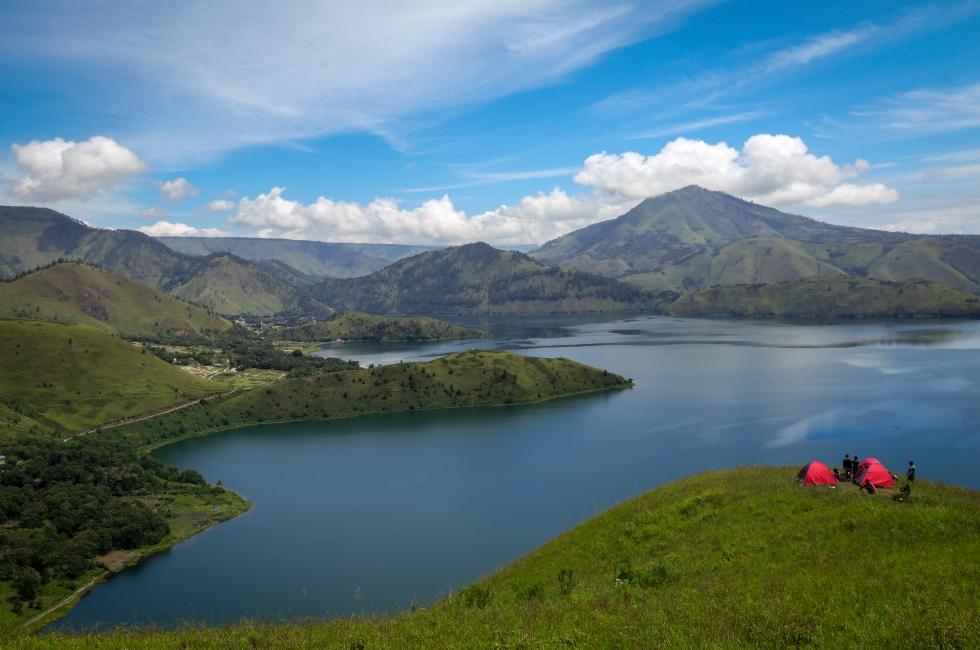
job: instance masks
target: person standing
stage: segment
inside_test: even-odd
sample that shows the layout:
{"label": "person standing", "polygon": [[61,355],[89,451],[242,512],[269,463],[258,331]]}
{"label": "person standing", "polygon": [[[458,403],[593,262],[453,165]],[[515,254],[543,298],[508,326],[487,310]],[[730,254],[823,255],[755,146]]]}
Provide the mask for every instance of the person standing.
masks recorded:
{"label": "person standing", "polygon": [[907,475],[907,480],[909,483],[913,483],[915,479],[916,473],[916,467],[913,461],[911,459],[908,464]]}
{"label": "person standing", "polygon": [[842,462],[842,468],[845,479],[849,480],[851,476],[852,462],[849,454],[845,454],[845,456]]}

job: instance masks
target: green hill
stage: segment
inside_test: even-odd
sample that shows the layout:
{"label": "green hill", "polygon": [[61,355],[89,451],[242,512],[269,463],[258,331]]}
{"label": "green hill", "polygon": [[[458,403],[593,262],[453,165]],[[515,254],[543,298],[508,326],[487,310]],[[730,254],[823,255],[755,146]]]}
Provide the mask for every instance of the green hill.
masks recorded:
{"label": "green hill", "polygon": [[685,294],[666,308],[671,315],[692,317],[705,316],[765,317],[797,318],[816,320],[842,318],[980,317],[980,298],[965,292],[937,282],[916,281],[890,282],[848,276],[840,277],[813,278],[773,284],[759,284],[712,287]]}
{"label": "green hill", "polygon": [[531,255],[539,261],[623,279],[638,286],[654,290],[689,291],[716,285],[782,282],[810,277],[849,274],[884,280],[935,280],[980,295],[980,236],[924,236],[832,225],[797,215],[789,214],[721,193],[691,186],[645,200],[621,217],[595,224],[550,241]]}
{"label": "green hill", "polygon": [[274,262],[288,266],[301,274],[318,278],[329,277],[341,278],[365,275],[378,270],[400,259],[429,250],[434,247],[388,244],[333,243],[326,242],[248,237],[160,237],[159,240],[172,249],[185,254],[206,256],[215,253],[229,253],[253,262]]}
{"label": "green hill", "polygon": [[158,340],[197,335],[228,330],[232,323],[124,276],[77,262],[57,264],[29,274],[10,282],[0,283],[0,317],[51,321],[83,324],[128,338]]}
{"label": "green hill", "polygon": [[0,206],[0,279],[9,278],[59,260],[81,260],[186,299],[225,315],[270,315],[279,311],[314,314],[330,313],[305,292],[288,282],[297,272],[286,271],[281,267],[271,271],[258,264],[224,253],[198,257],[178,253],[152,237],[136,231],[96,229],[60,213],[44,208]]}
{"label": "green hill", "polygon": [[281,340],[312,342],[325,342],[339,339],[354,341],[421,341],[476,338],[489,336],[485,331],[455,325],[430,317],[395,317],[345,311],[336,314],[327,320],[305,323],[301,325],[282,329],[275,333]]}
{"label": "green hill", "polygon": [[[0,402],[8,419],[29,418],[46,430],[76,431],[162,408],[183,401],[222,390],[221,385],[200,379],[145,352],[139,347],[107,333],[84,325],[67,325],[37,321],[0,320]],[[30,425],[17,427],[30,430]]]}
{"label": "green hill", "polygon": [[218,254],[205,258],[198,271],[188,280],[173,290],[174,295],[203,306],[220,314],[266,316],[281,313],[324,315],[331,313],[331,309],[258,266],[227,254]]}
{"label": "green hill", "polygon": [[553,647],[840,648],[859,643],[884,647],[933,648],[971,648],[980,644],[976,589],[980,579],[980,494],[959,487],[917,480],[910,502],[895,502],[886,491],[870,497],[847,483],[836,488],[798,486],[793,468],[754,467],[710,472],[667,484],[614,507],[563,534],[510,565],[431,606],[404,614],[289,623],[246,623],[209,628],[115,630],[101,635],[47,635],[13,640],[12,648],[330,647],[549,648]]}
{"label": "green hill", "polygon": [[475,243],[421,254],[401,260],[368,276],[348,279],[327,279],[310,289],[319,300],[337,309],[385,314],[484,314],[584,312],[651,309],[662,303],[661,298],[620,282],[592,274],[546,267],[522,253],[497,250],[483,243]]}
{"label": "green hill", "polygon": [[119,428],[120,435],[134,436],[139,444],[158,444],[184,434],[191,435],[263,422],[332,419],[368,414],[476,406],[532,403],[569,395],[631,386],[632,382],[618,375],[569,360],[531,357],[500,351],[472,350],[421,363],[404,363],[287,379],[218,400],[213,400],[146,421]]}

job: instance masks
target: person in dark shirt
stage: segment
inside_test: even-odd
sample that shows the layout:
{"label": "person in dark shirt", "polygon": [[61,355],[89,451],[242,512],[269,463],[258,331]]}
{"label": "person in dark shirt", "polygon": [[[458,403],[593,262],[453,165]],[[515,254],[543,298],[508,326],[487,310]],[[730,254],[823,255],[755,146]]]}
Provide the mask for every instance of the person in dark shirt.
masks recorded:
{"label": "person in dark shirt", "polygon": [[846,479],[850,479],[852,470],[852,462],[849,454],[845,454],[845,456],[842,462],[842,466],[843,474]]}
{"label": "person in dark shirt", "polygon": [[852,459],[852,477],[856,480],[859,469],[859,459],[855,454]]}
{"label": "person in dark shirt", "polygon": [[913,461],[910,460],[908,464],[907,475],[907,479],[910,483],[914,482],[916,474],[916,467]]}

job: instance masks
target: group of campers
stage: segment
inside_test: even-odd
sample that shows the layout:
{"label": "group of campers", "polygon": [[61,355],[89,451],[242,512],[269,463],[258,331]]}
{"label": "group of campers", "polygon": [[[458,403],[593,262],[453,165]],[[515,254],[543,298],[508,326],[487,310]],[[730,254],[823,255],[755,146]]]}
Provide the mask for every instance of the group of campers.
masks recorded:
{"label": "group of campers", "polygon": [[[805,485],[828,485],[835,486],[840,482],[850,482],[871,494],[875,494],[879,488],[894,488],[899,477],[891,472],[876,458],[861,459],[857,456],[846,454],[842,462],[842,467],[832,469],[820,461],[813,461],[804,466],[797,474],[798,482]],[[908,498],[916,476],[916,466],[910,459],[906,473],[906,482],[901,491],[903,497]]]}

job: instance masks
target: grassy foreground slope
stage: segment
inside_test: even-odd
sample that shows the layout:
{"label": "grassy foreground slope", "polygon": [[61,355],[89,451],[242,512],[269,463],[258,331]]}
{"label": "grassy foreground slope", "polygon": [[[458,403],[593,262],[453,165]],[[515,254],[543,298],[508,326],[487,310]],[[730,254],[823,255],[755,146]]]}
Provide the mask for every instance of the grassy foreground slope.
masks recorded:
{"label": "grassy foreground slope", "polygon": [[178,435],[191,435],[263,422],[330,419],[369,414],[473,406],[531,403],[573,394],[631,386],[631,381],[613,373],[561,358],[554,359],[530,357],[499,351],[474,350],[459,353],[422,363],[403,363],[288,379],[221,399],[211,400],[150,420],[120,427],[119,433],[137,438],[141,443],[160,444]]}
{"label": "grassy foreground slope", "polygon": [[922,281],[891,282],[846,276],[831,278],[815,278],[765,285],[742,285],[714,287],[683,295],[666,309],[671,315],[692,317],[703,316],[772,317],[813,319],[931,317],[980,317],[980,298],[941,283]]}
{"label": "grassy foreground slope", "polygon": [[124,276],[79,262],[65,262],[28,274],[14,281],[0,284],[0,316],[5,317],[83,324],[128,338],[168,339],[228,330],[232,326],[230,322]]}
{"label": "grassy foreground slope", "polygon": [[919,481],[910,502],[897,503],[885,492],[870,497],[848,484],[835,489],[797,486],[791,468],[743,468],[701,474],[668,484],[617,506],[562,535],[509,566],[424,610],[387,617],[354,617],[330,621],[287,624],[244,624],[170,631],[134,630],[82,636],[49,635],[15,640],[15,648],[193,648],[313,647],[366,648],[489,647],[513,648],[592,647],[628,648],[643,647],[725,648],[738,647],[848,647],[856,641],[877,647],[954,648],[978,647],[980,633],[977,605],[980,563],[980,494],[955,486]]}
{"label": "grassy foreground slope", "polygon": [[[136,346],[110,334],[82,325],[67,325],[36,321],[0,320],[0,404],[7,415],[3,420],[12,420],[14,414],[31,419],[46,429],[61,431],[79,430],[154,410],[185,400],[222,390],[221,386],[193,376],[159,359]],[[31,431],[31,427],[19,427]]]}
{"label": "grassy foreground slope", "polygon": [[357,341],[421,341],[486,337],[487,333],[481,330],[463,327],[430,317],[399,317],[381,316],[367,313],[346,311],[336,314],[327,320],[307,323],[297,326],[283,329],[277,332],[279,338],[290,341],[317,342],[332,341],[338,339]]}

